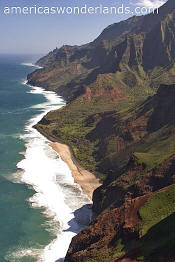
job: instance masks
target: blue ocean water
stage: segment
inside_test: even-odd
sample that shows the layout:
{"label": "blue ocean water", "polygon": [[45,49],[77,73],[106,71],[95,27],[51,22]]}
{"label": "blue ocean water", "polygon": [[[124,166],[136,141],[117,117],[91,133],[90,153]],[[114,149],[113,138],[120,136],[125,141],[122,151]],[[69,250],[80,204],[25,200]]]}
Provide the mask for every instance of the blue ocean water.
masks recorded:
{"label": "blue ocean water", "polygon": [[[31,109],[31,106],[45,102],[46,98],[39,94],[39,95],[27,93],[29,87],[23,85],[22,83],[25,79],[27,74],[33,71],[34,68],[26,66],[21,66],[20,61],[26,58],[21,57],[1,56],[0,59],[0,211],[0,261],[4,262],[8,251],[11,250],[17,246],[22,247],[45,245],[49,242],[52,237],[50,235],[45,229],[40,226],[46,219],[40,214],[40,210],[30,208],[28,203],[24,201],[33,195],[33,191],[27,185],[12,183],[7,176],[17,172],[16,164],[24,157],[18,153],[25,151],[24,140],[20,139],[19,135],[24,133],[24,126],[27,120],[31,118],[32,115],[37,113],[37,109]],[[30,224],[30,220],[36,217],[36,223],[32,225],[34,228],[28,232],[24,230],[24,222]],[[27,260],[25,258],[20,261],[34,261],[33,259]],[[35,237],[29,237],[32,233]],[[38,235],[33,233],[37,231]]]}
{"label": "blue ocean water", "polygon": [[29,56],[0,55],[0,262],[26,262],[43,261],[47,262],[64,261],[64,257],[72,237],[77,233],[90,221],[85,220],[91,216],[91,211],[86,211],[87,215],[84,221],[75,217],[76,210],[81,210],[82,206],[91,203],[88,199],[81,191],[78,185],[75,184],[70,171],[66,165],[53,150],[49,147],[49,142],[31,127],[38,122],[46,112],[52,109],[59,108],[65,104],[63,100],[54,93],[45,91],[40,88],[27,86],[24,82],[28,73],[32,72],[35,68],[23,63],[32,62],[33,57]]}

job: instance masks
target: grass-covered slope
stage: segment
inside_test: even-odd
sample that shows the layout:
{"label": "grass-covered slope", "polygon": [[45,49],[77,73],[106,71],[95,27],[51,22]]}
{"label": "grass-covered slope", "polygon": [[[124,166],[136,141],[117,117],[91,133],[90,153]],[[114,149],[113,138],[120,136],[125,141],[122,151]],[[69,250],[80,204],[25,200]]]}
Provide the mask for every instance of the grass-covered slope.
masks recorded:
{"label": "grass-covered slope", "polygon": [[155,193],[136,198],[128,201],[122,206],[99,216],[91,225],[80,233],[78,237],[74,237],[65,260],[67,262],[132,262],[136,261],[153,262],[161,261],[168,262],[173,262],[175,259],[174,249],[175,243],[175,231],[174,227],[175,219],[175,208],[174,204],[175,200],[175,187],[174,185],[155,192]]}
{"label": "grass-covered slope", "polygon": [[165,188],[175,183],[175,55],[175,0],[169,0],[160,10],[159,15],[152,15],[131,18],[127,21],[115,24],[105,29],[102,33],[94,42],[80,47],[76,46],[64,46],[60,49],[56,49],[37,63],[43,67],[28,76],[29,83],[45,87],[46,89],[53,90],[67,99],[67,105],[59,110],[50,112],[35,126],[39,131],[55,141],[60,140],[71,146],[76,157],[85,168],[92,171],[103,181],[103,185],[94,191],[93,200],[93,209],[99,216],[90,227],[74,238],[69,250],[66,261],[70,262],[121,261],[125,262],[136,261],[175,261],[173,250],[175,231],[171,228],[174,221],[174,187]]}
{"label": "grass-covered slope", "polygon": [[94,210],[99,213],[107,208],[121,205],[126,199],[138,196],[174,183],[174,176],[175,140],[174,136],[175,128],[175,85],[169,86],[161,85],[156,95],[149,97],[146,101],[141,104],[138,103],[137,107],[133,106],[133,102],[121,97],[118,101],[113,102],[105,101],[105,97],[97,103],[93,99],[89,101],[83,96],[58,111],[53,111],[49,113],[38,123],[37,127],[42,133],[47,134],[55,140],[61,140],[71,146],[77,159],[88,169],[92,171],[104,181],[104,184],[94,192],[93,203]]}
{"label": "grass-covered slope", "polygon": [[[136,97],[135,90],[145,93],[148,88],[157,88],[160,83],[174,83],[175,39],[174,31],[175,14],[174,10],[175,6],[175,2],[169,0],[160,10],[159,15],[150,15],[139,17],[133,17],[125,21],[113,25],[106,28],[98,38],[91,43],[81,46],[64,46],[51,52],[46,56],[38,61],[39,65],[44,67],[36,71],[28,76],[28,80],[31,84],[44,87],[47,89],[55,91],[62,95],[70,102],[82,94],[86,93],[88,88],[93,95],[99,93],[98,86],[103,87],[110,96],[111,92],[116,93],[118,88],[123,89],[128,93],[128,89],[134,88],[133,93]],[[111,81],[106,81],[109,77]]]}

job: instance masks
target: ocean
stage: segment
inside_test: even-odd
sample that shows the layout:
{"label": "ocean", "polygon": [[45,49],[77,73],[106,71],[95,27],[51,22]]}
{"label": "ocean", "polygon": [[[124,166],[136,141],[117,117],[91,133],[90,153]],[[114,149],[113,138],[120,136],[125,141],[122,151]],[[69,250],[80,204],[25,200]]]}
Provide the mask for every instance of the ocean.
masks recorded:
{"label": "ocean", "polygon": [[27,75],[36,69],[31,63],[35,61],[36,57],[21,55],[0,55],[0,262],[63,262],[72,237],[82,230],[89,222],[92,215],[90,207],[91,202],[81,189],[75,182],[67,165],[62,161],[58,155],[49,145],[49,141],[39,133],[32,126],[38,122],[48,111],[60,108],[65,105],[65,101],[53,92],[44,91],[42,88],[30,86],[26,84],[26,79]]}

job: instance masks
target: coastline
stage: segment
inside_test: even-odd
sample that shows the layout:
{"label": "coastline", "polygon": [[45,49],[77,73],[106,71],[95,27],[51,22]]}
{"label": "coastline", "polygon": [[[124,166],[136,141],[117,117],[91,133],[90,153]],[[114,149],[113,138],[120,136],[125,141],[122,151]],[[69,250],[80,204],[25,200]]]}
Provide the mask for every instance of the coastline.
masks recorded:
{"label": "coastline", "polygon": [[[51,142],[50,145],[59,155],[61,158],[68,166],[71,171],[73,177],[75,182],[80,185],[80,186],[82,190],[89,198],[92,202],[93,193],[95,189],[102,185],[102,183],[100,183],[98,178],[92,173],[85,169],[84,168],[78,161],[75,157],[72,148],[68,145],[64,144],[64,142],[56,139],[57,138],[53,137],[45,132],[36,124],[37,125],[33,126],[34,128]],[[31,86],[35,86],[28,80],[27,79],[27,84]],[[40,87],[47,91],[50,91],[45,87]],[[55,92],[58,96],[59,94]]]}
{"label": "coastline", "polygon": [[35,124],[34,128],[51,142],[50,145],[58,154],[61,158],[68,166],[71,171],[73,177],[75,182],[80,185],[80,186],[82,190],[89,198],[92,202],[92,199],[93,193],[95,189],[102,185],[99,181],[99,179],[92,173],[82,167],[74,155],[71,147],[61,141],[59,141],[55,138],[49,135],[41,129],[36,125]]}
{"label": "coastline", "polygon": [[[34,128],[51,142],[50,145],[59,155],[61,158],[68,166],[71,171],[73,177],[75,182],[80,185],[80,186],[82,190],[89,198],[92,202],[92,199],[93,193],[95,189],[102,185],[99,181],[99,179],[92,173],[82,167],[75,157],[71,147],[65,144],[61,141],[59,141],[55,138],[49,135],[41,129],[36,125],[35,124]],[[27,84],[31,86],[34,86],[28,81],[27,79]],[[46,87],[42,87],[43,89],[47,91]]]}
{"label": "coastline", "polygon": [[81,187],[84,193],[92,200],[93,193],[95,189],[99,187],[101,185],[99,181],[95,176],[94,174],[86,170],[78,163],[73,154],[72,151],[68,145],[58,142],[52,142],[50,145],[59,155],[61,158],[68,166],[71,171],[73,177],[76,183],[78,183]]}
{"label": "coastline", "polygon": [[[44,95],[48,102],[37,105],[37,108],[40,108],[40,113],[31,118],[26,124],[27,132],[23,138],[27,140],[25,157],[19,162],[17,167],[23,170],[23,176],[21,180],[23,183],[33,186],[35,193],[29,200],[33,208],[46,208],[43,214],[47,217],[51,218],[51,224],[49,224],[49,230],[54,230],[55,238],[42,249],[37,251],[42,260],[48,262],[61,260],[65,257],[72,238],[81,231],[84,227],[89,225],[92,215],[92,210],[88,208],[81,208],[92,203],[87,195],[80,191],[76,184],[69,166],[60,157],[59,159],[50,146],[51,141],[54,141],[54,138],[38,129],[37,123],[50,111],[62,107],[64,101],[56,92],[50,91],[48,92],[45,88],[33,86],[27,82],[22,83],[33,89],[28,92],[36,95],[37,93]],[[55,223],[59,223],[55,229]],[[73,223],[74,224],[70,227],[69,223]],[[38,174],[36,177],[36,166]],[[78,214],[79,218],[74,213]]]}

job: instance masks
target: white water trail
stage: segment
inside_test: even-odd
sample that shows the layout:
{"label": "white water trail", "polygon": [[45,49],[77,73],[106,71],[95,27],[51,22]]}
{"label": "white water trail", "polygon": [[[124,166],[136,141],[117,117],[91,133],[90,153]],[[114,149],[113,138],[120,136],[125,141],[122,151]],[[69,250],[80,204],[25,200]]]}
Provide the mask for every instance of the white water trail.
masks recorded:
{"label": "white water trail", "polygon": [[44,68],[40,66],[32,63],[21,63],[21,65],[27,66],[34,67],[38,69]]}
{"label": "white water trail", "polygon": [[28,92],[35,94],[43,94],[48,101],[36,106],[41,109],[39,114],[29,120],[25,127],[25,134],[20,137],[25,141],[26,149],[25,158],[17,164],[17,167],[24,172],[20,172],[20,181],[32,186],[36,193],[29,200],[33,208],[38,208],[45,207],[45,215],[51,217],[53,222],[57,223],[57,226],[53,229],[56,236],[55,240],[52,242],[42,250],[23,250],[20,252],[21,256],[29,255],[30,253],[37,254],[37,262],[48,262],[63,261],[72,238],[74,236],[84,228],[90,222],[92,213],[88,205],[92,203],[91,202],[86,195],[84,195],[79,185],[76,184],[67,165],[61,159],[57,154],[49,145],[50,142],[36,130],[32,126],[37,124],[47,112],[60,108],[65,105],[64,100],[53,92],[45,90],[39,87],[30,86],[31,90]]}

